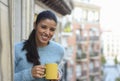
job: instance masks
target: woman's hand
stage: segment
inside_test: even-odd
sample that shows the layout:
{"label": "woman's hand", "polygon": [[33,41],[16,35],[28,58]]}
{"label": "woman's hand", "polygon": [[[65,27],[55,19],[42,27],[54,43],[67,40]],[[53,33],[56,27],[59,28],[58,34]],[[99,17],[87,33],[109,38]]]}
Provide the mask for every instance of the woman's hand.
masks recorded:
{"label": "woman's hand", "polygon": [[33,67],[32,70],[32,76],[35,78],[41,78],[45,77],[45,66],[41,65],[37,65]]}

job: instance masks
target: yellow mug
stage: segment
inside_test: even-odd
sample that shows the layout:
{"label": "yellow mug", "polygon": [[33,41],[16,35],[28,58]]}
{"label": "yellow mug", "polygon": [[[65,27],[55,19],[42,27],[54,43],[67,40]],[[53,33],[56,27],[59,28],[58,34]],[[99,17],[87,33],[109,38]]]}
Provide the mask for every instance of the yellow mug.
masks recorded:
{"label": "yellow mug", "polygon": [[58,65],[55,63],[49,63],[51,64],[46,64],[45,67],[46,67],[45,76],[46,79],[57,79],[58,77]]}

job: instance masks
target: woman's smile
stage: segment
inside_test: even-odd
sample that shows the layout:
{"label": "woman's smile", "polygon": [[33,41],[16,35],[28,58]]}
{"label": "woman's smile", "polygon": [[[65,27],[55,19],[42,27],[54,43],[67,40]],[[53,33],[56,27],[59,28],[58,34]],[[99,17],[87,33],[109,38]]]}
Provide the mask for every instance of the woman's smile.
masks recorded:
{"label": "woman's smile", "polygon": [[42,40],[46,41],[49,40],[49,37],[45,35],[43,35],[41,36]]}

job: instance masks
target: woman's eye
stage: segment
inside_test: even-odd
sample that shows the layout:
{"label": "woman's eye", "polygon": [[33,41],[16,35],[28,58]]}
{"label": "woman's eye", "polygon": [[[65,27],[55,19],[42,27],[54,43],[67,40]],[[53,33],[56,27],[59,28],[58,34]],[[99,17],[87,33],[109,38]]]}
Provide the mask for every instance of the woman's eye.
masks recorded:
{"label": "woman's eye", "polygon": [[53,28],[49,30],[54,31],[56,30]]}
{"label": "woman's eye", "polygon": [[45,29],[47,27],[45,26],[41,26],[41,28]]}

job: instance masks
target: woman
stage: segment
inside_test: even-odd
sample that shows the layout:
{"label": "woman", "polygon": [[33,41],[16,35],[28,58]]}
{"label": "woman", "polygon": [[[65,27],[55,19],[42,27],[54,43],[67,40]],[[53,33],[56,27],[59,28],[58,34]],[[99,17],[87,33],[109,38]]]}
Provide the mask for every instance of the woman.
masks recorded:
{"label": "woman", "polygon": [[[45,67],[44,65],[48,63],[57,63],[59,64],[62,59],[64,54],[64,50],[62,46],[59,44],[51,40],[51,39],[55,33],[56,28],[57,24],[57,19],[55,15],[50,11],[43,11],[38,15],[35,23],[34,24],[34,28],[31,33],[28,39],[28,40],[19,43],[15,45],[15,66],[14,81],[49,81],[44,78]],[[58,79],[60,79],[61,75],[61,68],[59,68],[58,71]]]}

